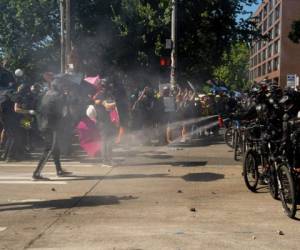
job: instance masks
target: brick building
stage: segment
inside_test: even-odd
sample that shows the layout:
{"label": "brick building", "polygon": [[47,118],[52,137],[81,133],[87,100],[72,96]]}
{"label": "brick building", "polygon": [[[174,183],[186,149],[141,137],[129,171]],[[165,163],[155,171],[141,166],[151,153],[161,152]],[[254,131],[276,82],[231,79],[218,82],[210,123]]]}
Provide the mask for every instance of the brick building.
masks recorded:
{"label": "brick building", "polygon": [[257,24],[263,35],[269,35],[270,40],[266,41],[256,41],[252,43],[250,62],[250,71],[249,76],[251,81],[259,82],[266,78],[278,84],[283,87],[286,85],[288,74],[296,74],[300,77],[300,45],[296,44],[289,40],[288,35],[291,30],[292,22],[300,18],[300,0],[264,0],[260,5],[254,15]]}

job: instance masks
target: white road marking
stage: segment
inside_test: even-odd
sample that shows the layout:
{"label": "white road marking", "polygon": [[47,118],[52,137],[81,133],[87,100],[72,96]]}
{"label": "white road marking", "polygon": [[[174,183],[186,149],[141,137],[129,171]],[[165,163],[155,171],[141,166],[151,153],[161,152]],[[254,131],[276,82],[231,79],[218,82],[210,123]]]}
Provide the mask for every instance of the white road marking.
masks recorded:
{"label": "white road marking", "polygon": [[[96,166],[102,163],[82,163],[78,162],[74,163],[64,163],[63,161],[62,166],[65,167],[79,167],[79,166],[84,168],[85,167],[89,167]],[[2,166],[12,166],[29,167],[36,167],[37,165],[37,163],[27,163],[25,162],[21,164],[15,163],[10,163],[0,164]],[[49,163],[45,166],[50,167],[55,167],[55,165],[53,163]]]}
{"label": "white road marking", "polygon": [[8,228],[6,227],[0,227],[0,232],[2,232],[6,230]]}
{"label": "white road marking", "polygon": [[8,200],[8,202],[13,203],[22,203],[33,202],[37,202],[46,201],[42,199],[26,199],[24,200]]}
{"label": "white road marking", "polygon": [[24,176],[0,176],[0,180],[13,180],[11,179],[16,180],[20,180],[18,179],[23,180],[28,180],[28,177]]}
{"label": "white road marking", "polygon": [[80,180],[85,178],[84,176],[80,176],[72,175],[72,174],[69,176],[57,177],[56,172],[43,172],[43,176],[47,178],[48,176],[49,180],[33,180],[32,177],[32,173],[0,173],[0,184],[34,184],[55,185],[64,185],[68,183],[68,181],[76,180]]}
{"label": "white road marking", "polygon": [[32,180],[24,181],[17,181],[11,180],[13,181],[0,181],[0,184],[26,184],[37,185],[35,184],[40,185],[64,185],[68,183],[64,181],[50,181],[52,180],[46,181],[36,181]]}
{"label": "white road marking", "polygon": [[107,168],[112,168],[112,166],[107,164],[102,164],[99,166]]}

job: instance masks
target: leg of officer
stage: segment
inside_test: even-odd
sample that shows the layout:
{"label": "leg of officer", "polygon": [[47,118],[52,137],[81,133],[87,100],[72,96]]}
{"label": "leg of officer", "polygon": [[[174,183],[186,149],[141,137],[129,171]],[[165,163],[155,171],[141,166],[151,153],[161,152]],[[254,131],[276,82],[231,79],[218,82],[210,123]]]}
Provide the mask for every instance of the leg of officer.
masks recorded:
{"label": "leg of officer", "polygon": [[41,157],[37,167],[33,174],[33,178],[36,179],[42,179],[41,173],[48,160],[52,153],[54,148],[55,142],[56,144],[55,139],[54,132],[52,131],[48,131],[44,132],[44,144],[45,146],[44,151]]}
{"label": "leg of officer", "polygon": [[52,154],[54,162],[56,167],[56,171],[58,176],[64,174],[64,171],[62,169],[60,159],[60,150],[59,141],[57,137],[57,133],[55,130],[53,133],[53,147]]}

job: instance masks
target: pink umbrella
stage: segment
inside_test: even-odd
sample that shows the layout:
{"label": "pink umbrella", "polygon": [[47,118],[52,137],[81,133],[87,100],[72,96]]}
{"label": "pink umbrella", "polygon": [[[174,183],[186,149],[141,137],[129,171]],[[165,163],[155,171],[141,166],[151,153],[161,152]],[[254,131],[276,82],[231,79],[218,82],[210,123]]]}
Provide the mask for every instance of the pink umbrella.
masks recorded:
{"label": "pink umbrella", "polygon": [[95,156],[99,153],[101,152],[101,142],[100,133],[94,121],[90,120],[87,116],[81,120],[77,126],[77,132],[79,136],[80,145],[83,150],[90,156]]}
{"label": "pink umbrella", "polygon": [[95,86],[96,86],[100,83],[101,79],[99,75],[95,76],[97,77],[86,77],[84,80],[89,83]]}

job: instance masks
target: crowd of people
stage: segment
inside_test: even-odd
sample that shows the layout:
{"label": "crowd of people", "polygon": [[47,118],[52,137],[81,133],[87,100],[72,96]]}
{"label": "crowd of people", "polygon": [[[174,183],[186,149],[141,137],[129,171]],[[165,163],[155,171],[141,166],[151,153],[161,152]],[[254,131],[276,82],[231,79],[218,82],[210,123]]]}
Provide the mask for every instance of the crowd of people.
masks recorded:
{"label": "crowd of people", "polygon": [[186,121],[209,115],[230,113],[237,102],[235,97],[223,93],[203,95],[198,92],[192,87],[182,88],[178,86],[172,87],[167,84],[160,86],[153,87],[149,85],[139,89],[131,89],[126,86],[120,77],[116,75],[106,78],[99,78],[93,82],[86,81],[69,75],[56,75],[48,72],[43,75],[43,82],[34,84],[22,83],[10,72],[1,66],[0,73],[0,102],[1,160],[10,161],[19,161],[31,158],[32,153],[44,147],[44,151],[34,175],[35,180],[39,178],[43,167],[52,154],[59,175],[64,174],[59,161],[61,152],[68,154],[72,153],[72,144],[75,130],[79,136],[80,145],[91,156],[101,156],[103,162],[110,162],[112,158],[112,146],[121,142],[125,132],[143,131],[142,143],[148,144],[155,138],[158,144],[170,144],[176,136],[175,130],[180,131],[179,136],[183,142],[189,139],[191,124]]}
{"label": "crowd of people", "polygon": [[[239,99],[232,93],[227,93],[221,92],[216,94],[210,93],[205,95],[191,88],[183,88],[176,86],[173,88],[169,86],[165,86],[160,90],[151,88],[147,86],[142,91],[134,93],[131,97],[132,115],[132,128],[152,128],[161,127],[161,125],[167,126],[165,136],[160,136],[161,143],[171,143],[174,139],[174,127],[181,130],[180,138],[182,142],[184,142],[190,139],[191,127],[194,122],[187,123],[187,121],[196,120],[201,117],[220,114],[225,115],[230,113],[235,109]],[[147,135],[147,139],[151,139],[151,136]]]}

